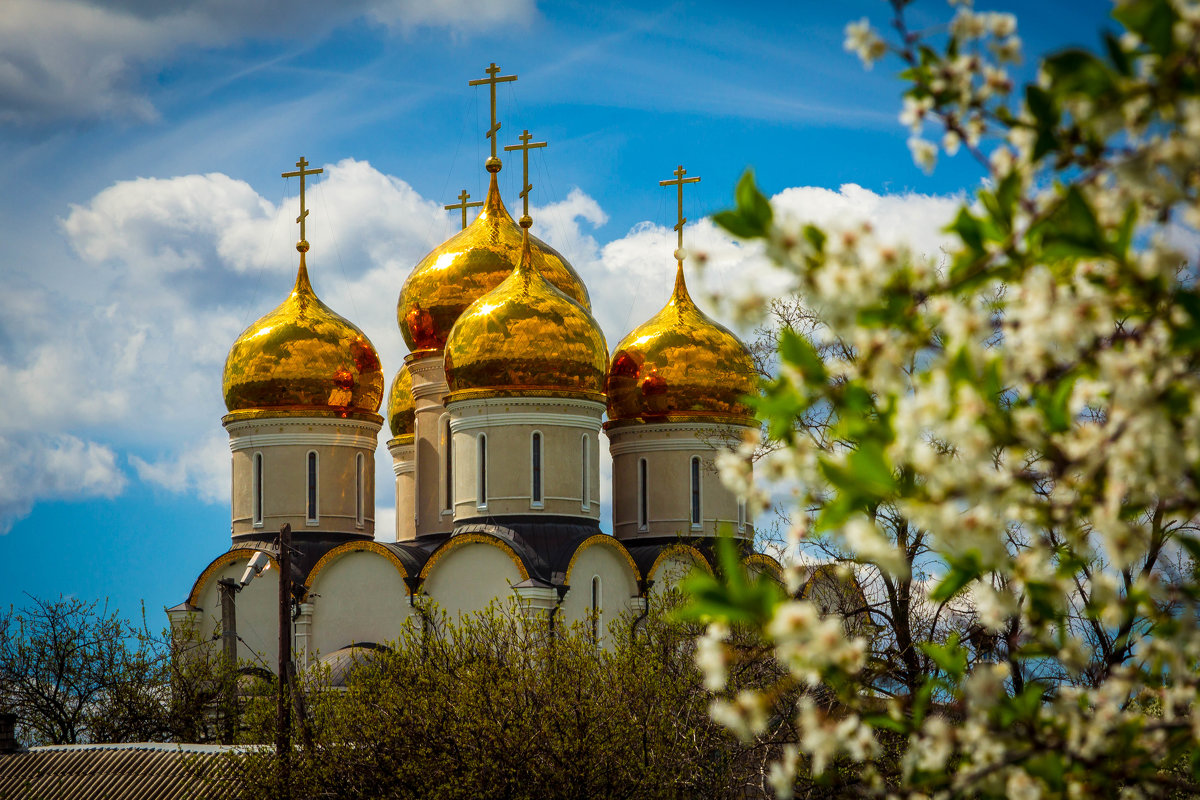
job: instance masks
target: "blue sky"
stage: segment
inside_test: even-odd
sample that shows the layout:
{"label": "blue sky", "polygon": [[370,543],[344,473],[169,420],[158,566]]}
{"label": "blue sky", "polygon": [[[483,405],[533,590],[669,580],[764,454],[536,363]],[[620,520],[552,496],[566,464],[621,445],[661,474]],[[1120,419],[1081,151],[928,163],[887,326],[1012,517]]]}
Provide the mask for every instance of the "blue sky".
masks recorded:
{"label": "blue sky", "polygon": [[[7,186],[0,196],[4,290],[0,307],[0,604],[23,603],[23,593],[104,599],[129,614],[144,600],[153,626],[165,621],[159,610],[182,600],[202,567],[228,545],[228,452],[221,426],[220,366],[236,334],[284,298],[294,273],[296,183],[279,178],[302,155],[327,169],[310,199],[310,263],[317,292],[335,309],[360,325],[380,350],[390,380],[405,352],[395,321],[395,299],[411,265],[458,226],[441,208],[465,188],[478,200],[485,187],[487,92],[466,86],[492,61],[520,79],[499,89],[501,144],[513,143],[523,127],[550,144],[531,158],[535,231],[565,252],[586,279],[610,345],[665,303],[672,276],[674,194],[657,186],[679,162],[704,179],[688,191],[686,214],[694,221],[728,204],[737,176],[752,165],[763,188],[799,215],[866,214],[922,246],[937,247],[939,221],[980,175],[965,155],[943,160],[931,176],[913,167],[900,124],[896,65],[885,61],[868,72],[842,48],[844,23],[865,16],[885,26],[889,11],[884,2],[679,3],[675,5],[540,3],[530,0],[179,1],[136,0],[8,0],[0,10],[0,143]],[[1108,3],[1024,2],[990,8],[1016,11],[1028,55],[1098,40]],[[733,292],[753,282],[753,264],[702,220],[690,235],[717,265],[698,282],[711,293]],[[509,158],[501,180],[509,210],[519,207],[519,160]],[[930,0],[911,10],[918,26],[949,18],[947,6]],[[380,518],[387,527],[391,471],[381,442]]]}

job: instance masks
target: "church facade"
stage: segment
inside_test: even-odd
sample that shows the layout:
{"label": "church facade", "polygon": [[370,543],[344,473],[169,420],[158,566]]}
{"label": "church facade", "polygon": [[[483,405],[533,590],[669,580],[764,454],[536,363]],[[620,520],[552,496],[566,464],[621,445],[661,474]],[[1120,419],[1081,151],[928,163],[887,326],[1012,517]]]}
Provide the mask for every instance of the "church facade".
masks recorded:
{"label": "church facade", "polygon": [[[284,523],[292,529],[293,648],[301,667],[320,657],[395,640],[419,604],[431,603],[451,617],[484,609],[496,600],[516,599],[528,614],[561,623],[588,622],[601,641],[623,634],[617,621],[646,610],[693,568],[712,569],[712,541],[719,532],[739,538],[754,570],[777,570],[771,558],[750,553],[754,530],[741,500],[722,485],[712,465],[718,442],[758,427],[744,396],[757,392],[753,363],[744,344],[699,309],[688,293],[684,272],[682,198],[675,283],[664,308],[610,350],[591,312],[588,290],[567,259],[530,233],[527,132],[521,139],[526,161],[525,214],[514,222],[498,189],[493,65],[488,74],[494,96],[489,191],[474,221],[418,262],[399,291],[397,321],[410,351],[391,382],[383,418],[385,374],[377,352],[363,332],[318,299],[308,276],[303,199],[306,161],[301,163],[301,236],[296,283],[284,303],[249,327],[230,348],[223,381],[232,464],[231,545],[200,572],[185,602],[168,611],[173,627],[210,639],[221,623],[218,581],[239,578],[255,553],[264,551],[272,566],[237,595],[238,657],[251,661],[275,650],[278,633],[278,531]],[[376,538],[374,457],[384,427],[395,474],[396,530]],[[607,437],[612,460],[613,531],[600,525],[601,437]],[[673,183],[683,195],[683,168]]]}

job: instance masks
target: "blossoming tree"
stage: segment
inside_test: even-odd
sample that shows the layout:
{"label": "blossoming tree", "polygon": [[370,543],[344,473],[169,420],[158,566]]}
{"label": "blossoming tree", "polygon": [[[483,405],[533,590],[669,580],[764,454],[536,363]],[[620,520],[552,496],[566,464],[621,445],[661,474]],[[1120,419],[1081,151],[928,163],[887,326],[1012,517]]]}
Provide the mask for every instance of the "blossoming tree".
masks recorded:
{"label": "blossoming tree", "polygon": [[[762,242],[818,323],[809,335],[784,329],[778,348],[778,376],[767,385],[758,410],[783,445],[766,456],[756,473],[800,485],[789,538],[833,542],[872,574],[909,579],[912,562],[897,539],[894,519],[922,533],[931,579],[926,603],[958,602],[972,616],[975,635],[916,643],[931,670],[908,686],[880,685],[867,631],[800,599],[777,600],[728,568],[724,581],[696,582],[695,612],[714,619],[697,652],[709,686],[718,687],[738,652],[727,643],[729,621],[747,622],[767,636],[792,683],[810,687],[795,708],[799,736],[772,771],[779,796],[792,794],[798,770],[820,779],[839,767],[842,793],[916,797],[1174,796],[1200,791],[1200,618],[1200,535],[1200,298],[1194,266],[1200,226],[1200,5],[1186,0],[1123,0],[1112,13],[1123,32],[1105,35],[1100,51],[1068,50],[1044,59],[1034,83],[1018,88],[1007,71],[1021,55],[1015,19],[1009,14],[980,13],[961,3],[943,30],[911,31],[902,0],[893,0],[895,33],[889,42],[864,21],[848,26],[846,45],[869,65],[885,56],[903,61],[903,112],[915,161],[931,170],[938,155],[963,151],[980,162],[989,178],[949,226],[956,245],[945,264],[876,241],[869,225],[833,231],[777,216],[748,175],[738,184],[735,207],[715,219],[733,234]],[[770,690],[718,695],[712,713],[745,738],[767,725]],[[773,487],[749,484],[745,449],[722,462],[728,483],[761,505]],[[816,409],[829,421],[818,438],[794,422]],[[845,344],[839,356],[820,350],[833,341]]]}

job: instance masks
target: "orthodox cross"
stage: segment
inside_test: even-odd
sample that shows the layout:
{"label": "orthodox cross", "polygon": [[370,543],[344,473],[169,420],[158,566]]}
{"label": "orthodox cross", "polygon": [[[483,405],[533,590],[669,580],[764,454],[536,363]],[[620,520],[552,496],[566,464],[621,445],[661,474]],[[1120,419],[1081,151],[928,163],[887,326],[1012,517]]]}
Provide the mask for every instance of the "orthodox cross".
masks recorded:
{"label": "orthodox cross", "polygon": [[443,207],[447,210],[462,209],[462,230],[467,226],[467,208],[480,207],[484,205],[484,201],[479,201],[471,203],[466,202],[470,196],[468,192],[464,188],[458,197],[460,203],[456,204],[446,205]]}
{"label": "orthodox cross", "polygon": [[529,194],[532,188],[529,182],[529,150],[548,146],[546,142],[531,142],[532,137],[527,129],[518,137],[522,144],[506,146],[504,151],[523,150],[523,188],[519,196],[523,199],[523,215],[520,222],[525,227],[525,220],[529,219]]}
{"label": "orthodox cross", "polygon": [[300,240],[297,244],[297,249],[301,252],[306,252],[309,248],[305,233],[305,220],[309,212],[305,205],[305,176],[324,173],[322,168],[311,170],[305,169],[309,164],[302,155],[295,165],[299,168],[297,171],[281,173],[281,177],[287,178],[294,177],[300,177],[300,214],[296,220],[300,226]]}
{"label": "orthodox cross", "polygon": [[676,185],[678,189],[678,221],[674,228],[678,233],[676,257],[681,268],[684,259],[683,240],[683,229],[686,219],[683,214],[683,184],[700,182],[700,177],[683,178],[687,171],[680,164],[673,174],[677,176],[675,180],[660,180],[660,186]]}
{"label": "orthodox cross", "polygon": [[490,90],[491,126],[486,135],[491,141],[491,158],[495,160],[497,156],[496,149],[496,134],[501,127],[496,118],[496,84],[500,82],[508,82],[517,80],[517,75],[503,76],[496,77],[500,70],[493,61],[485,71],[490,76],[487,78],[470,81],[469,86],[489,84]]}

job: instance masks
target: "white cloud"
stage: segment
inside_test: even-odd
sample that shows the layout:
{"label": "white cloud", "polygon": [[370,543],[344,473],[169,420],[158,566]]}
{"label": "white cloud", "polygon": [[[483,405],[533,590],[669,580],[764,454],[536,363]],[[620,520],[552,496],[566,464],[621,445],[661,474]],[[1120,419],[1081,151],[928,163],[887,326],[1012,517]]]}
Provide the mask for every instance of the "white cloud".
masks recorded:
{"label": "white cloud", "polygon": [[109,447],[68,435],[47,436],[13,434],[0,436],[0,450],[6,454],[0,461],[0,534],[7,533],[16,521],[29,514],[36,502],[44,500],[75,499],[86,497],[114,497],[123,491],[128,480],[117,465],[116,454]]}
{"label": "white cloud", "polygon": [[151,463],[136,456],[130,456],[129,460],[141,481],[159,486],[175,493],[194,495],[209,503],[223,503],[229,500],[230,484],[230,451],[227,437],[222,432],[213,432],[196,445],[170,457]]}
{"label": "white cloud", "polygon": [[922,195],[913,193],[881,195],[855,184],[845,184],[837,191],[814,187],[788,188],[771,199],[777,213],[823,227],[839,227],[870,221],[878,240],[886,244],[905,244],[915,252],[934,257],[952,241],[952,237],[941,230],[951,222],[965,198],[961,196]]}
{"label": "white cloud", "polygon": [[184,48],[223,46],[249,37],[310,37],[310,31],[325,31],[361,17],[404,31],[418,27],[444,27],[458,33],[492,29],[502,24],[530,22],[536,12],[534,0],[348,0],[332,3],[327,0],[171,0],[6,0],[0,18],[0,123],[42,123],[62,119],[120,118],[142,120],[156,119],[157,113],[142,89],[142,75],[153,65],[167,62]]}
{"label": "white cloud", "polygon": [[[228,502],[229,450],[219,420],[225,411],[219,385],[226,352],[240,331],[287,296],[296,266],[294,200],[277,207],[247,184],[220,174],[121,181],[72,209],[60,226],[79,261],[56,271],[40,265],[14,265],[19,290],[0,298],[0,309],[10,341],[0,353],[0,407],[23,411],[0,416],[0,445],[9,456],[0,469],[0,530],[45,498],[115,497],[128,483],[118,464],[124,457],[139,481],[215,503]],[[380,350],[388,383],[406,352],[395,321],[395,299],[412,266],[453,228],[449,215],[402,180],[381,173],[367,163],[349,159],[330,165],[309,193],[310,270],[317,293],[333,308],[359,325]],[[591,231],[608,220],[597,201],[575,188],[563,200],[536,210],[537,233],[563,252],[583,276],[611,349],[623,335],[658,311],[668,299],[674,277],[675,232],[646,222],[602,246]],[[835,192],[810,188],[786,190],[775,201],[787,213],[808,214],[817,222],[859,214],[871,219],[882,236],[903,236],[916,247],[936,247],[945,238],[938,232],[956,201],[948,198],[878,195],[854,186]],[[707,268],[696,270],[697,257],[686,262],[693,294],[710,315],[718,315],[708,297],[761,288],[771,273],[756,246],[735,242],[705,219],[687,229],[690,250],[707,254]],[[382,440],[376,460],[379,538],[389,540],[394,529],[393,474]],[[604,464],[600,500],[610,505],[611,468]]]}

